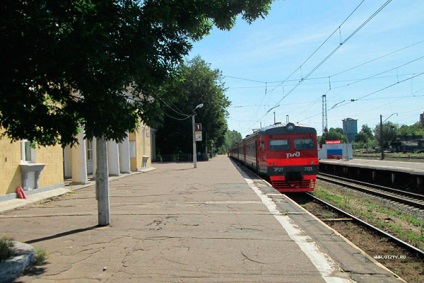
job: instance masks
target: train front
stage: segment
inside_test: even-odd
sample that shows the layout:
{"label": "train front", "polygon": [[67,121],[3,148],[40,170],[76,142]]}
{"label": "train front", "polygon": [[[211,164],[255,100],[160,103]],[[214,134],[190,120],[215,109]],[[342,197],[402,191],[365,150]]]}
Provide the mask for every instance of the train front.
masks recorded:
{"label": "train front", "polygon": [[315,187],[319,164],[317,145],[317,134],[314,128],[296,125],[289,123],[284,126],[275,126],[264,132],[261,138],[263,144],[259,150],[259,163],[266,164],[267,173],[274,188],[283,193],[290,192],[302,192],[313,191]]}

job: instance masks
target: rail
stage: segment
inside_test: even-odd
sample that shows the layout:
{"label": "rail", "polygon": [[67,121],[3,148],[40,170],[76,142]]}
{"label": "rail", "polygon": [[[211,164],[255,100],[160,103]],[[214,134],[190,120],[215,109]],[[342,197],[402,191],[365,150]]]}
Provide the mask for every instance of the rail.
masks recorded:
{"label": "rail", "polygon": [[345,216],[350,218],[354,221],[381,235],[388,238],[400,246],[401,246],[415,253],[422,258],[424,258],[424,251],[388,233],[370,224],[355,216],[350,214],[335,206],[318,198],[311,193],[305,193],[308,195],[318,202],[319,202],[329,207],[335,211]]}
{"label": "rail", "polygon": [[409,192],[373,184],[337,176],[323,173],[319,173],[317,176],[317,179],[329,182],[347,187],[356,190],[377,196],[411,206],[424,210],[424,195]]}

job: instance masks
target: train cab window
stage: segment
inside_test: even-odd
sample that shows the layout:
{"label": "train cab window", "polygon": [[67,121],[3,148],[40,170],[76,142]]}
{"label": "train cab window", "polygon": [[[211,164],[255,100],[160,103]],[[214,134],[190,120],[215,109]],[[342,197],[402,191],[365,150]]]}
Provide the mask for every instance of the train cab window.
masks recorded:
{"label": "train cab window", "polygon": [[315,144],[313,139],[311,138],[297,138],[299,139],[294,139],[294,145],[296,150],[309,149],[313,149],[315,148]]}
{"label": "train cab window", "polygon": [[289,140],[287,139],[282,139],[280,140],[270,140],[270,150],[289,150],[290,148]]}

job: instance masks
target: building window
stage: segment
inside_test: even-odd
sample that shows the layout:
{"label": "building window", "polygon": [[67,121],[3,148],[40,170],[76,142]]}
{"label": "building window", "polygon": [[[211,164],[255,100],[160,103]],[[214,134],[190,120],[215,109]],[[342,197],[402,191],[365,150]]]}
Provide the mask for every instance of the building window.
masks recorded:
{"label": "building window", "polygon": [[129,141],[130,149],[130,158],[134,158],[138,157],[136,155],[136,141]]}
{"label": "building window", "polygon": [[22,162],[27,163],[35,163],[36,161],[36,153],[35,149],[33,145],[30,141],[26,140],[22,140],[21,143],[21,158]]}
{"label": "building window", "polygon": [[93,144],[92,140],[86,140],[87,161],[92,161],[93,159]]}

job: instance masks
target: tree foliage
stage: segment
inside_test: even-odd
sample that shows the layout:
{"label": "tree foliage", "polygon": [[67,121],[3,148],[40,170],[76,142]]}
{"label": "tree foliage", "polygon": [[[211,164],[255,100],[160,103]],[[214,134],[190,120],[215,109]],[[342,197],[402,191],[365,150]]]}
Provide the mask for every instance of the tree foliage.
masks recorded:
{"label": "tree foliage", "polygon": [[417,122],[410,126],[404,125],[403,125],[399,127],[397,135],[407,136],[408,135],[424,136],[424,123],[418,122]]}
{"label": "tree foliage", "polygon": [[238,1],[217,1],[201,0],[197,1],[173,0],[96,0],[3,0],[0,9],[0,71],[0,124],[7,136],[13,140],[26,139],[42,145],[52,145],[58,143],[65,145],[74,143],[79,127],[84,127],[87,138],[103,136],[107,139],[122,140],[128,132],[135,129],[140,118],[149,124],[160,116],[161,93],[159,89],[161,83],[171,75],[172,71],[189,51],[193,42],[208,34],[214,25],[221,29],[229,29],[234,26],[238,14],[249,23],[267,14],[272,0]]}
{"label": "tree foliage", "polygon": [[376,125],[374,132],[375,138],[382,147],[381,140],[383,137],[383,146],[386,147],[388,142],[394,140],[399,127],[398,124],[395,124],[389,121],[388,121],[382,124],[382,134],[380,124]]}
{"label": "tree foliage", "polygon": [[363,127],[362,128],[358,134],[356,135],[355,142],[360,143],[366,144],[368,141],[373,139],[373,133],[371,128],[366,124],[365,124],[361,126]]}
{"label": "tree foliage", "polygon": [[199,57],[195,58],[181,65],[178,70],[179,76],[175,76],[163,87],[162,91],[169,97],[174,98],[163,106],[166,113],[162,126],[158,129],[157,136],[157,147],[161,154],[174,154],[179,152],[190,153],[192,149],[192,122],[191,117],[194,113],[193,111],[197,105],[203,104],[202,108],[196,110],[195,121],[202,124],[203,140],[198,147],[198,151],[204,152],[207,141],[209,149],[220,147],[224,140],[224,135],[227,129],[226,117],[229,115],[226,109],[231,103],[225,95],[226,90],[221,72],[217,69],[211,69],[210,65]]}
{"label": "tree foliage", "polygon": [[320,142],[319,140],[320,145],[325,144],[325,140],[340,140],[345,143],[347,140],[346,136],[343,133],[343,129],[341,128],[329,128],[331,129],[327,132],[322,136],[321,135]]}
{"label": "tree foliage", "polygon": [[225,141],[221,148],[219,149],[219,153],[224,154],[228,152],[231,147],[234,143],[237,143],[242,141],[242,134],[234,130],[230,130],[225,133]]}

